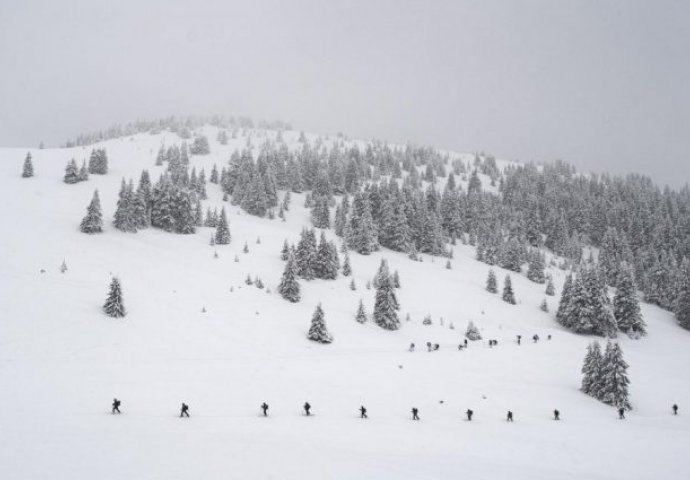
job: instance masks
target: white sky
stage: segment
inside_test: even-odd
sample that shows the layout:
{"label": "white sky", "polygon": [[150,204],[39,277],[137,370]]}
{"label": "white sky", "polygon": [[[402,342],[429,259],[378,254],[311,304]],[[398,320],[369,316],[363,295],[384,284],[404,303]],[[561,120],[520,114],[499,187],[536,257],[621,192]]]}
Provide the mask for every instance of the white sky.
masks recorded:
{"label": "white sky", "polygon": [[399,1],[131,1],[64,1],[0,0],[0,146],[36,146],[40,140],[57,145],[78,133],[103,128],[115,123],[174,114],[223,113],[289,121],[299,129],[419,143],[465,151],[486,150],[505,158],[540,161],[562,158],[585,170],[647,173],[660,182],[678,186],[690,181],[690,2],[676,1]]}

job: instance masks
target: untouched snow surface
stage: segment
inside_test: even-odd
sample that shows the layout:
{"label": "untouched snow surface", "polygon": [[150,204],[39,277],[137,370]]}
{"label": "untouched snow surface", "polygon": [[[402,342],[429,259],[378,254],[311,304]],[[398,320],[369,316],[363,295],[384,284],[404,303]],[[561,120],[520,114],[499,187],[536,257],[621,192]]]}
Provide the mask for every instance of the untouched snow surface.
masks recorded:
{"label": "untouched snow surface", "polygon": [[[357,290],[349,290],[350,279],[302,282],[302,302],[292,305],[275,293],[284,265],[278,256],[284,239],[296,243],[301,227],[310,225],[303,195],[294,195],[286,221],[254,218],[227,204],[233,244],[209,247],[212,229],[200,228],[196,235],[182,236],[151,229],[128,235],[114,229],[111,224],[122,176],[136,180],[144,167],[155,181],[163,168],[153,166],[158,147],[181,142],[170,132],[106,141],[111,172],[72,186],[62,183],[65,163],[74,156],[80,166],[92,148],[32,150],[36,177],[24,180],[20,176],[26,150],[0,149],[0,216],[4,224],[0,242],[0,388],[0,479],[105,479],[354,478],[669,479],[690,478],[690,376],[690,333],[679,328],[669,313],[643,304],[649,335],[641,340],[620,339],[630,370],[633,411],[621,422],[613,409],[579,392],[581,362],[590,338],[567,333],[538,308],[545,288],[512,273],[518,305],[510,306],[483,289],[489,267],[473,259],[473,248],[457,245],[452,270],[445,269],[445,259],[425,257],[421,264],[386,249],[368,257],[350,253]],[[360,297],[372,312],[374,292],[365,288],[383,257],[400,274],[401,330],[391,333],[353,320]],[[111,274],[120,276],[129,314],[123,319],[110,319],[101,312]],[[106,232],[92,236],[79,233],[78,225],[96,187],[100,193]],[[211,156],[192,156],[191,164],[210,173],[212,164],[224,165],[233,149],[246,145],[245,137],[220,147],[210,126]],[[335,343],[320,346],[305,339],[312,313],[320,300]],[[485,340],[471,343],[467,352],[456,349],[469,319],[478,325]],[[222,206],[220,188],[208,183],[209,206]],[[243,284],[247,274],[260,277],[272,293]],[[123,415],[110,415],[112,397],[121,398]],[[190,405],[191,419],[177,418],[182,401]],[[303,402],[311,402],[315,416],[308,418],[300,413]],[[426,353],[425,341],[441,344],[440,352]],[[259,404],[270,403],[269,418],[260,417]],[[368,407],[369,420],[358,419],[360,404]],[[411,407],[418,406],[421,422],[411,422]],[[475,411],[473,422],[463,420],[467,407]],[[433,315],[433,326],[421,325],[425,314]],[[554,270],[558,292],[563,280],[562,272]],[[515,423],[504,421],[507,409],[514,411]],[[551,420],[554,407],[561,411],[562,421]],[[557,297],[547,297],[552,313],[557,307]],[[680,416],[670,414],[672,403],[680,404]],[[58,269],[64,258],[69,270],[62,275]],[[417,353],[406,352],[411,341],[417,343]],[[543,339],[535,345],[529,338],[536,332]],[[487,339],[498,339],[498,347],[488,348]],[[506,272],[496,269],[500,287]],[[523,345],[515,344],[515,335],[523,334]],[[253,144],[262,142],[254,131]],[[246,240],[250,252],[241,253]]]}

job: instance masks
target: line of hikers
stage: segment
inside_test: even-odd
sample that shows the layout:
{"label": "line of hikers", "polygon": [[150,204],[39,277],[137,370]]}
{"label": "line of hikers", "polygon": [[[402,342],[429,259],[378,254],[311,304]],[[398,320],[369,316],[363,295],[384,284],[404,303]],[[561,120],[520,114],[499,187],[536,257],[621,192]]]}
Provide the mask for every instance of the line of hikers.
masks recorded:
{"label": "line of hikers", "polygon": [[[437,351],[440,349],[440,345],[438,343],[434,343],[427,341],[426,343],[427,351],[430,352]],[[463,342],[458,345],[458,349],[461,350],[468,348],[468,340],[464,338]],[[490,339],[488,342],[489,347],[493,347],[498,345],[498,341],[494,339]],[[533,343],[538,343],[540,339],[539,334],[534,334],[532,337]],[[415,343],[411,343],[408,349],[409,352],[414,352],[416,347]],[[516,341],[517,345],[521,345],[522,335],[516,335]],[[547,335],[547,340],[551,340],[552,338],[551,334]]]}
{"label": "line of hikers", "polygon": [[[119,408],[122,402],[115,397],[112,404],[112,414],[120,414],[122,413]],[[183,402],[181,406],[180,414],[180,418],[185,417],[189,418],[189,406]],[[260,406],[263,416],[267,418],[269,407],[267,403],[263,402]],[[411,411],[412,415],[412,420],[420,420],[418,408],[413,407]],[[363,405],[359,407],[360,417],[364,419],[368,418],[367,414],[367,410]],[[311,416],[311,405],[306,401],[303,407],[306,416]],[[465,413],[468,421],[471,421],[474,414],[473,410],[469,409]],[[618,410],[619,419],[625,419],[625,409],[621,407]],[[506,421],[513,422],[513,412],[508,409]],[[553,412],[554,420],[560,420],[560,412],[556,408]],[[673,415],[677,415],[679,406],[673,403],[672,408]]]}

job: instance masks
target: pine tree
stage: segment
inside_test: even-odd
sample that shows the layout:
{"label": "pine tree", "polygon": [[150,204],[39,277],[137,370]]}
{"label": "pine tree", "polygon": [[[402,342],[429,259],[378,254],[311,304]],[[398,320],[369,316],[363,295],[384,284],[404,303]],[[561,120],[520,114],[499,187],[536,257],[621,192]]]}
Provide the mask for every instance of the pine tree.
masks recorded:
{"label": "pine tree", "polygon": [[676,318],[681,327],[690,330],[690,262],[686,259],[683,263],[680,269],[680,274],[678,280],[677,295],[677,299],[675,303],[675,312]]}
{"label": "pine tree", "polygon": [[281,260],[285,261],[287,260],[289,256],[290,250],[287,239],[285,239],[283,245],[281,252]]}
{"label": "pine tree", "polygon": [[542,253],[538,251],[534,251],[531,255],[528,265],[527,278],[536,283],[542,284],[545,283],[546,279],[544,272],[545,266],[544,258]]}
{"label": "pine tree", "polygon": [[481,340],[481,335],[478,329],[475,325],[473,321],[469,321],[465,334],[465,336],[468,340],[472,341]]}
{"label": "pine tree", "polygon": [[619,330],[627,333],[631,336],[641,336],[646,334],[646,325],[642,316],[636,291],[637,291],[632,270],[625,262],[622,261],[617,278],[617,290],[613,302],[614,314],[617,324]]}
{"label": "pine tree", "polygon": [[349,286],[352,291],[355,291],[356,289],[356,284],[354,279],[355,278],[351,279]]}
{"label": "pine tree", "polygon": [[300,301],[300,286],[297,280],[297,268],[295,258],[293,252],[289,250],[287,260],[281,281],[279,285],[278,290],[282,297],[287,300],[294,303]]}
{"label": "pine tree", "polygon": [[25,158],[25,160],[23,166],[22,177],[25,178],[33,177],[34,175],[34,171],[32,161],[32,156],[30,152],[28,152]]}
{"label": "pine tree", "polygon": [[546,284],[545,294],[548,296],[554,296],[555,294],[555,288],[552,277],[549,275],[547,279],[547,286]]}
{"label": "pine tree", "polygon": [[603,359],[601,371],[601,399],[604,403],[628,410],[632,409],[629,399],[628,387],[630,383],[627,374],[628,364],[624,361],[622,351],[620,347],[617,343],[613,343],[609,349],[608,345]]}
{"label": "pine tree", "polygon": [[363,302],[360,298],[358,309],[356,314],[355,319],[358,323],[365,323],[367,320],[367,316],[364,307]]}
{"label": "pine tree", "polygon": [[374,310],[373,317],[376,324],[385,329],[390,330],[396,330],[400,327],[400,323],[397,313],[399,306],[386,261],[382,260],[377,279],[378,285],[376,289]]}
{"label": "pine tree", "polygon": [[136,226],[132,215],[133,211],[132,203],[133,201],[133,193],[131,189],[131,184],[128,186],[123,177],[116,210],[114,217],[114,226],[119,230],[125,232],[136,233]]}
{"label": "pine tree", "polygon": [[329,203],[328,197],[324,195],[315,197],[312,202],[311,220],[314,227],[324,229],[330,228],[330,218]]}
{"label": "pine tree", "polygon": [[491,270],[490,268],[486,282],[486,290],[491,293],[496,293],[498,292],[496,275],[495,274],[492,268]]}
{"label": "pine tree", "polygon": [[569,327],[571,323],[570,314],[570,309],[572,301],[573,285],[573,276],[569,273],[566,277],[563,287],[556,315],[556,319],[562,326]]}
{"label": "pine tree", "polygon": [[321,304],[319,303],[316,308],[312,317],[311,326],[307,335],[308,339],[319,343],[330,344],[333,340],[332,335],[328,332],[325,321],[325,316]]}
{"label": "pine tree", "polygon": [[111,317],[117,318],[125,316],[127,312],[124,306],[123,297],[120,282],[117,277],[113,277],[110,285],[109,292],[104,305],[103,308],[106,314]]}
{"label": "pine tree", "polygon": [[600,344],[597,341],[589,343],[586,356],[583,363],[582,370],[583,377],[582,381],[581,390],[585,393],[592,396],[597,397],[600,387],[601,380],[600,377],[602,360],[602,356]]}
{"label": "pine tree", "polygon": [[344,259],[342,272],[343,276],[350,276],[352,273],[351,265],[350,263],[349,254],[347,250],[345,250],[344,255]]}
{"label": "pine tree", "polygon": [[540,305],[540,310],[544,312],[548,313],[548,304],[545,298]]}
{"label": "pine tree", "polygon": [[314,265],[314,274],[316,278],[327,279],[336,279],[337,277],[339,265],[338,266],[337,250],[334,245],[328,242],[325,237],[325,234],[322,230],[319,245],[317,249]]}
{"label": "pine tree", "polygon": [[502,300],[515,306],[516,302],[512,286],[511,278],[508,274],[505,278],[504,283],[502,295]]}
{"label": "pine tree", "polygon": [[71,159],[68,163],[65,169],[64,183],[70,184],[74,184],[79,182],[78,168],[75,160]]}
{"label": "pine tree", "polygon": [[78,181],[87,181],[89,177],[88,171],[87,170],[85,161],[84,161],[78,172]]}
{"label": "pine tree", "polygon": [[220,218],[217,225],[215,235],[215,243],[220,245],[229,244],[231,240],[231,236],[224,207],[223,207],[220,214]]}
{"label": "pine tree", "polygon": [[91,201],[87,209],[87,213],[80,223],[80,232],[91,234],[96,233],[101,233],[103,229],[102,215],[98,190],[95,190]]}
{"label": "pine tree", "polygon": [[316,277],[315,268],[317,253],[317,245],[314,230],[304,229],[301,234],[300,240],[298,243],[295,255],[297,266],[297,272],[299,277],[310,280]]}
{"label": "pine tree", "polygon": [[378,249],[378,245],[375,226],[372,218],[369,198],[361,193],[357,193],[354,198],[352,210],[347,229],[347,238],[348,246],[359,253],[364,255],[368,255]]}

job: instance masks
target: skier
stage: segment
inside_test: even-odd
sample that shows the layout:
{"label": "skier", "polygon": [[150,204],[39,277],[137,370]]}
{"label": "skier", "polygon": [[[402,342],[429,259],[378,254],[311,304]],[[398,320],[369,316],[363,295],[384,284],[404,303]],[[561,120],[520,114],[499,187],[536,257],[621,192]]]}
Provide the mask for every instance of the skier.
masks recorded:
{"label": "skier", "polygon": [[550,334],[547,336],[547,340],[551,340],[552,336]]}
{"label": "skier", "polygon": [[555,409],[553,413],[554,413],[554,420],[559,420],[560,418],[559,419],[560,414],[559,410]]}
{"label": "skier", "polygon": [[263,412],[263,416],[267,417],[267,411],[269,407],[264,401],[260,407],[261,408]]}
{"label": "skier", "polygon": [[468,421],[471,421],[474,412],[470,409],[469,408],[466,412],[467,417]]}
{"label": "skier", "polygon": [[438,351],[440,347],[440,345],[436,343],[435,345],[434,343],[434,347],[433,349],[434,351]]}
{"label": "skier", "polygon": [[507,414],[507,421],[509,422],[513,422],[513,415],[512,411],[508,411]]}
{"label": "skier", "polygon": [[311,405],[307,402],[306,401],[303,407],[305,411],[306,416],[310,416],[310,413]]}
{"label": "skier", "polygon": [[367,409],[363,406],[361,406],[359,410],[360,410],[361,416],[361,418],[368,418],[367,413],[366,415]]}
{"label": "skier", "polygon": [[426,345],[429,353],[430,352],[432,351],[432,346],[431,342],[426,342]]}
{"label": "skier", "polygon": [[517,344],[520,345],[521,343],[521,335],[517,335]]}
{"label": "skier", "polygon": [[673,411],[673,414],[676,415],[677,415],[678,409],[677,403],[676,405],[675,403],[672,407]]}
{"label": "skier", "polygon": [[623,407],[621,407],[618,409],[619,419],[625,419],[625,414],[624,416],[625,410]]}
{"label": "skier", "polygon": [[539,337],[536,333],[532,338],[533,338],[534,343],[537,343],[539,339]]}
{"label": "skier", "polygon": [[413,407],[412,410],[412,415],[413,415],[412,419],[415,420],[419,420],[418,413],[418,409],[415,407]]}
{"label": "skier", "polygon": [[112,412],[113,414],[117,413],[120,414],[119,406],[121,405],[121,401],[115,398],[113,401],[112,406]]}
{"label": "skier", "polygon": [[468,340],[466,339],[464,339],[464,343],[465,349],[468,345]]}
{"label": "skier", "polygon": [[411,343],[409,348],[408,351],[410,352],[414,352],[415,348],[415,344],[413,343]]}
{"label": "skier", "polygon": [[185,416],[189,418],[189,412],[188,414],[189,406],[184,403],[182,403],[180,417],[181,419],[184,415]]}

